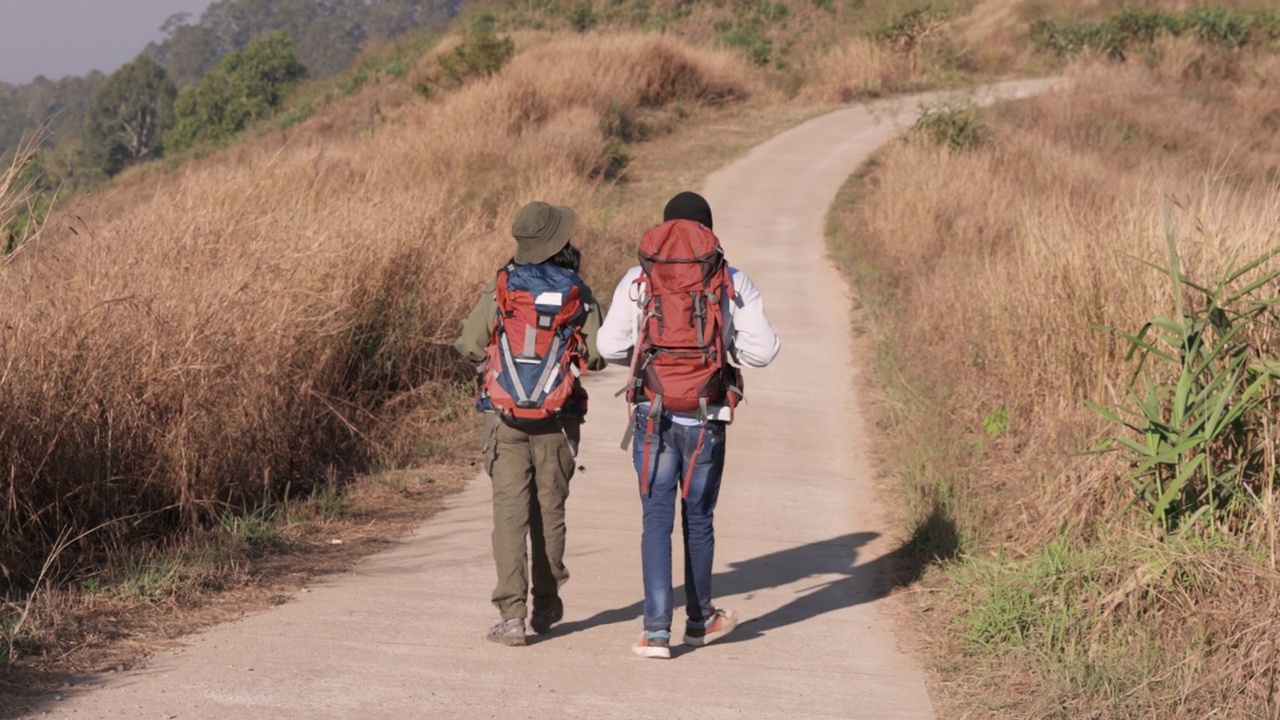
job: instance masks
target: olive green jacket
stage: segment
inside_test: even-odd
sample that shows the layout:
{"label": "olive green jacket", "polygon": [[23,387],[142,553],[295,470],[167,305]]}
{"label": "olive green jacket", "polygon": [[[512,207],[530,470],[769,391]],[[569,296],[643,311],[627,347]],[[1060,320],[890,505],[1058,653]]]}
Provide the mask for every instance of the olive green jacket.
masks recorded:
{"label": "olive green jacket", "polygon": [[[491,281],[480,294],[479,299],[464,323],[461,333],[453,345],[469,360],[479,364],[486,359],[487,346],[491,338],[498,309],[495,295],[496,291],[495,282]],[[588,313],[582,329],[586,347],[586,362],[589,370],[602,370],[606,365],[605,360],[599,356],[596,346],[596,341],[602,321],[602,311],[591,290],[584,285],[583,302]]]}

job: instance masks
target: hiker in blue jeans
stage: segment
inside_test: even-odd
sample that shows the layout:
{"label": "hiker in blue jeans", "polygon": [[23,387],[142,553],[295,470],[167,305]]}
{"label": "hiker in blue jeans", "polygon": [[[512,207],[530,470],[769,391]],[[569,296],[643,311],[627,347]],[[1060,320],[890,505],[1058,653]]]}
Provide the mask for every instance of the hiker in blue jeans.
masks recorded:
{"label": "hiker in blue jeans", "polygon": [[[726,433],[742,383],[718,382],[736,373],[735,364],[763,368],[775,359],[781,344],[766,316],[760,293],[746,274],[724,264],[718,241],[711,237],[712,213],[704,197],[684,191],[671,199],[664,210],[664,223],[654,231],[681,236],[667,248],[688,248],[701,240],[714,250],[697,257],[708,261],[702,292],[689,292],[690,286],[684,284],[660,303],[648,303],[648,294],[658,295],[663,291],[662,264],[673,260],[665,251],[645,254],[650,235],[641,243],[641,265],[630,269],[617,286],[609,312],[596,339],[599,353],[606,361],[633,365],[634,442],[632,448],[643,512],[642,569],[645,599],[643,633],[631,650],[642,657],[669,658],[673,607],[671,539],[677,498],[681,503],[686,601],[685,645],[696,647],[713,642],[733,630],[738,621],[733,611],[713,605],[711,580],[715,548],[714,517],[725,463]],[[705,392],[706,383],[699,382],[695,410],[674,410],[651,390],[639,393],[648,363],[673,373],[666,387],[673,389],[686,369],[669,370],[691,355],[715,365],[712,382],[718,389]],[[653,334],[662,335],[664,326],[685,333],[700,323],[695,342],[701,352],[689,353],[654,347]],[[693,314],[679,315],[673,308],[693,295]],[[712,305],[699,304],[702,298],[716,298]],[[644,324],[661,315],[648,330]]]}

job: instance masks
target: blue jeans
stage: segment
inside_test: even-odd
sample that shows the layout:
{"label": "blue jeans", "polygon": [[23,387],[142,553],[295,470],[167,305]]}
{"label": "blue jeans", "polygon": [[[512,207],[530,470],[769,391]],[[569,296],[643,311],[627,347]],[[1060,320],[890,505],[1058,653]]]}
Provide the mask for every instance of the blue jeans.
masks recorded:
{"label": "blue jeans", "polygon": [[[691,622],[699,622],[713,617],[711,578],[715,544],[713,521],[725,460],[725,424],[710,421],[701,426],[680,425],[667,416],[655,420],[654,436],[648,443],[645,436],[648,420],[647,408],[641,407],[635,413],[636,431],[633,446],[633,459],[638,476],[643,513],[643,529],[641,545],[644,591],[644,627],[646,631],[670,631],[673,609],[671,540],[676,500],[683,494],[681,516],[683,535],[687,618]],[[646,448],[649,454],[649,481],[646,493],[643,472]]]}

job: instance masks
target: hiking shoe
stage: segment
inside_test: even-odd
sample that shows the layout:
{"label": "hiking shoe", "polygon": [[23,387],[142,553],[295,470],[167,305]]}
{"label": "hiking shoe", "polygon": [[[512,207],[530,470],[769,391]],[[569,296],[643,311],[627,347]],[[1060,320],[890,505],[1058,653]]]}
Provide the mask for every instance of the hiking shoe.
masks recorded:
{"label": "hiking shoe", "polygon": [[564,616],[564,605],[560,598],[556,597],[548,608],[539,608],[536,603],[530,619],[530,628],[539,635],[548,633],[553,625],[561,621]]}
{"label": "hiking shoe", "polygon": [[670,633],[666,631],[658,631],[656,632],[644,632],[637,643],[632,648],[633,653],[642,657],[667,659],[671,657],[670,648]]}
{"label": "hiking shoe", "polygon": [[525,620],[518,618],[499,622],[488,630],[486,637],[489,641],[508,646],[526,646]]}
{"label": "hiking shoe", "polygon": [[736,615],[732,610],[722,609],[717,609],[711,618],[704,621],[696,622],[691,621],[687,623],[684,644],[693,647],[701,647],[716,641],[731,632],[736,626],[738,621]]}

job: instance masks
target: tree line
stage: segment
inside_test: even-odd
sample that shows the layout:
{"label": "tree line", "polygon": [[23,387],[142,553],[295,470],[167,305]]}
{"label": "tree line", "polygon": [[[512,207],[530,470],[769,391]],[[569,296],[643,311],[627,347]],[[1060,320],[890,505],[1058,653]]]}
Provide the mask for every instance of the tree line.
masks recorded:
{"label": "tree line", "polygon": [[81,184],[87,180],[114,175],[132,163],[161,155],[166,150],[224,138],[278,108],[289,88],[304,77],[324,78],[342,71],[368,43],[394,38],[408,31],[439,26],[458,13],[466,0],[217,0],[194,22],[188,13],[173,15],[161,28],[165,39],[148,45],[136,59],[108,76],[99,72],[56,80],[40,77],[25,85],[0,84],[0,159],[8,155],[39,126],[47,129],[37,171],[58,183]]}

